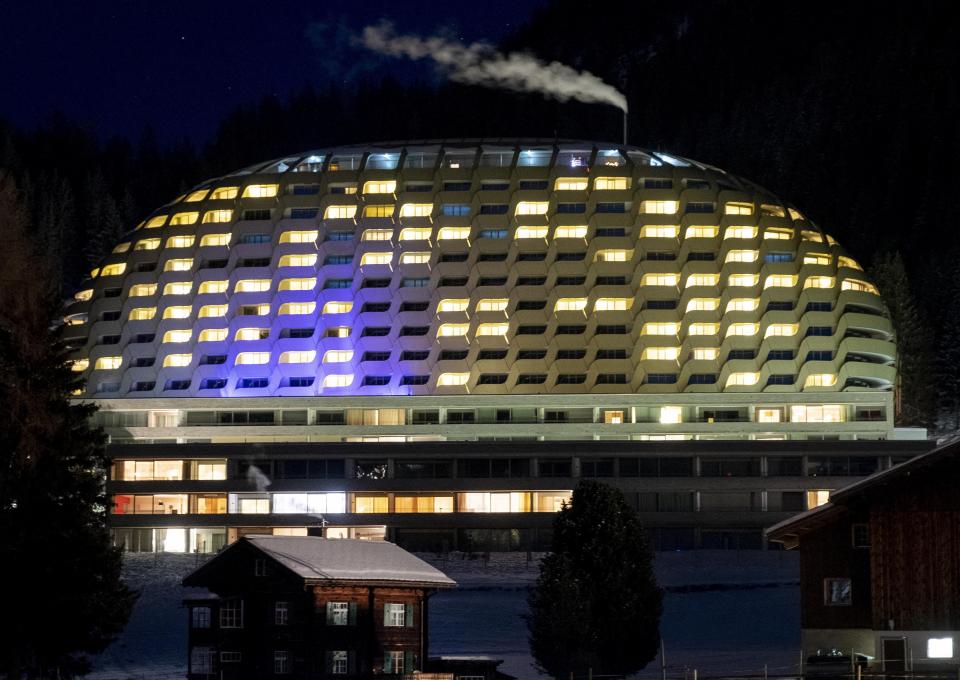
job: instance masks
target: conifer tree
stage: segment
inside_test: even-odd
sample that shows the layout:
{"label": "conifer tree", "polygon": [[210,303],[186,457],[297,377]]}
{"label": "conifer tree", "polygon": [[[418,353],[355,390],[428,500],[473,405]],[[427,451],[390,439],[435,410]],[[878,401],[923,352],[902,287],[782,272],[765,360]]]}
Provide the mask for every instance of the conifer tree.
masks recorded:
{"label": "conifer tree", "polygon": [[641,670],[656,657],[660,640],[659,630],[663,595],[653,573],[653,554],[645,531],[636,513],[628,504],[619,490],[597,482],[583,481],[573,493],[572,503],[562,509],[555,520],[551,551],[541,562],[539,578],[528,600],[530,612],[527,618],[530,648],[539,670],[555,678],[567,679],[571,673],[578,676],[610,674],[631,675]]}
{"label": "conifer tree", "polygon": [[121,554],[111,546],[105,523],[107,500],[104,489],[107,461],[102,430],[90,428],[91,406],[72,404],[68,398],[77,385],[56,327],[51,324],[60,307],[44,263],[27,239],[27,216],[11,178],[0,169],[0,238],[5,245],[5,265],[0,277],[0,423],[0,554],[5,586],[3,610],[14,615],[0,640],[0,677],[68,678],[89,670],[91,655],[101,651],[124,627],[136,596],[120,580]]}

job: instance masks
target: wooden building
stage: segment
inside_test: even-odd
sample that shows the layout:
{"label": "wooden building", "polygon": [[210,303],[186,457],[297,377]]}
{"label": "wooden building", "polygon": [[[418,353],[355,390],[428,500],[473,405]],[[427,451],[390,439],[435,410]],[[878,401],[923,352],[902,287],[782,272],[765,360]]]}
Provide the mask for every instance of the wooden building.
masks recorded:
{"label": "wooden building", "polygon": [[182,584],[200,591],[184,600],[189,612],[189,679],[214,678],[221,680],[274,677],[311,678],[401,676],[424,670],[428,656],[428,597],[434,590],[456,586],[452,579],[390,542],[263,535],[242,537],[185,578]]}
{"label": "wooden building", "polygon": [[871,663],[889,672],[960,669],[960,442],[952,442],[833,493],[828,503],[771,527],[767,532],[768,539],[801,551],[801,609],[802,641],[805,658],[837,652],[845,655],[864,654],[873,658]]}

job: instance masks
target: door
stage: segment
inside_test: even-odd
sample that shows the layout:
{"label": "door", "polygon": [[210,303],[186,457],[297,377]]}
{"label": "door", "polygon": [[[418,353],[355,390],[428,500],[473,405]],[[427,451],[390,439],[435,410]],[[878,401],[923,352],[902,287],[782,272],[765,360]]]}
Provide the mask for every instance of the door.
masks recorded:
{"label": "door", "polygon": [[906,672],[906,640],[903,638],[886,638],[882,640],[882,654],[884,671],[889,673]]}

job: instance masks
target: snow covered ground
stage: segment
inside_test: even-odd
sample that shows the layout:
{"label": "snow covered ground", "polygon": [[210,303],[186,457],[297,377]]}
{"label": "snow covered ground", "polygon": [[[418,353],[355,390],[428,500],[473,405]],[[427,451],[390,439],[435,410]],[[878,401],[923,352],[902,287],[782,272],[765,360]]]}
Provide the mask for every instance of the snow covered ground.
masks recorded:
{"label": "snow covered ground", "polygon": [[[657,578],[667,590],[662,628],[670,676],[683,678],[685,669],[697,669],[702,674],[760,671],[766,663],[772,674],[795,668],[799,658],[799,607],[797,555],[793,553],[750,551],[701,551],[657,554]],[[420,555],[458,582],[459,589],[439,593],[432,598],[430,624],[431,654],[484,654],[505,660],[501,670],[524,679],[538,677],[529,658],[523,614],[526,610],[527,588],[537,579],[537,554],[528,561],[526,553],[493,553],[488,561],[459,554],[444,558],[431,555]],[[164,554],[158,556],[133,554],[125,559],[124,577],[142,593],[125,632],[97,660],[92,680],[115,680],[184,678],[186,657],[186,615],[180,604],[183,595],[180,580],[200,563],[197,556]],[[654,662],[644,676],[659,674],[659,662]]]}

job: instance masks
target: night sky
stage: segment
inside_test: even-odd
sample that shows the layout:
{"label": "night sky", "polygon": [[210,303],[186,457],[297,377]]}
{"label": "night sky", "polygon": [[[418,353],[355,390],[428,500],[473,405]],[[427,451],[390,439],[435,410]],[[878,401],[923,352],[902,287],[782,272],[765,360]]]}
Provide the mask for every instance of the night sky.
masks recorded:
{"label": "night sky", "polygon": [[355,83],[389,74],[402,79],[436,77],[426,67],[388,60],[352,47],[350,36],[365,25],[387,19],[400,30],[426,35],[437,31],[461,41],[498,41],[527,19],[544,0],[488,0],[482,3],[455,0],[439,3],[428,0],[326,0],[310,2],[257,2],[238,0],[228,3],[170,1],[158,2],[56,2],[42,0],[6,4],[0,26],[0,116],[27,130],[49,119],[55,111],[90,128],[103,138],[119,135],[136,140],[149,125],[162,143],[186,138],[201,144],[213,134],[219,121],[230,111],[266,96],[285,97],[310,83],[320,87],[332,81]]}

